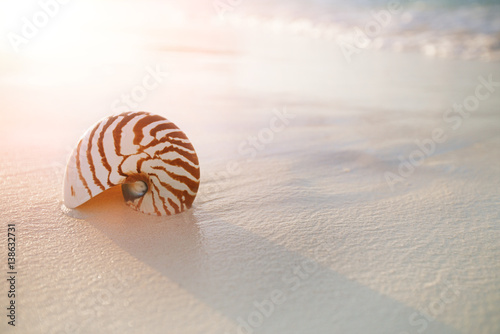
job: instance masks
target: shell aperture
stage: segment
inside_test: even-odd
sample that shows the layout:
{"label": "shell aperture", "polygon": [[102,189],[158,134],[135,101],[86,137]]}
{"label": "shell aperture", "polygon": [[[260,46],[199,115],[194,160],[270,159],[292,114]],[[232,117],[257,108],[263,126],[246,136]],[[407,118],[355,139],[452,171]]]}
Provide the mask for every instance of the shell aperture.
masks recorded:
{"label": "shell aperture", "polygon": [[137,181],[133,183],[123,183],[122,186],[122,193],[124,197],[125,201],[132,201],[136,199],[144,196],[148,190],[148,188],[147,184],[143,181]]}
{"label": "shell aperture", "polygon": [[128,205],[138,211],[154,215],[170,215],[183,212],[192,206],[199,187],[200,173],[198,157],[189,139],[176,125],[161,116],[145,112],[128,112],[105,118],[87,130],[80,139],[67,164],[63,185],[64,203],[68,208],[76,208],[111,187],[121,185],[124,198]]}

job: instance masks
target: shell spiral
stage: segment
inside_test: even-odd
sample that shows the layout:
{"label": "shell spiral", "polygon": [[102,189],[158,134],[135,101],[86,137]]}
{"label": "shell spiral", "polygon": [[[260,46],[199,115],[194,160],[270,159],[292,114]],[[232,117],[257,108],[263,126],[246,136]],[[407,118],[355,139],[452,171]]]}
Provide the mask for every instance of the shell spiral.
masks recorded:
{"label": "shell spiral", "polygon": [[[67,164],[64,180],[64,204],[69,208],[75,208],[111,187],[121,185],[126,202],[131,207],[143,213],[155,215],[170,215],[180,213],[191,207],[198,191],[200,175],[199,161],[193,146],[185,134],[174,124],[161,116],[145,112],[127,112],[103,119],[87,130],[80,139]],[[131,190],[141,189],[141,192],[130,195],[127,185],[132,185]]]}

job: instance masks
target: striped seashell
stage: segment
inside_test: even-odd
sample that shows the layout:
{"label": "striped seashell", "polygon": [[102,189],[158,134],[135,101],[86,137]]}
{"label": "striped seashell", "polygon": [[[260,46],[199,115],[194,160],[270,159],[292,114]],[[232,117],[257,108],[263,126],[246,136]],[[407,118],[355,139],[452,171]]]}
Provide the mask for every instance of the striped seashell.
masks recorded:
{"label": "striped seashell", "polygon": [[69,208],[75,208],[111,187],[121,185],[124,198],[129,206],[141,212],[154,215],[170,215],[183,212],[192,206],[199,187],[200,171],[198,157],[189,139],[177,126],[163,117],[145,112],[128,112],[108,117],[100,121],[90,128],[80,139],[68,162],[64,179],[64,204]]}

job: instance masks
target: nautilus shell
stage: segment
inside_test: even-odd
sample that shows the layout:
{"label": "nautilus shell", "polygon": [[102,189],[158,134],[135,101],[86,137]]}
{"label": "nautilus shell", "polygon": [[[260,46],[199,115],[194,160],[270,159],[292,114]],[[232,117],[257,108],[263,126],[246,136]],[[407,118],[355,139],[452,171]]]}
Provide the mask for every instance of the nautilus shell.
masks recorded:
{"label": "nautilus shell", "polygon": [[88,129],[79,141],[68,162],[64,179],[64,204],[69,208],[75,208],[111,187],[121,185],[124,198],[129,206],[143,213],[155,215],[170,215],[183,212],[192,206],[199,187],[200,171],[198,157],[189,139],[177,126],[163,117],[145,112],[127,112],[118,115],[107,117]]}

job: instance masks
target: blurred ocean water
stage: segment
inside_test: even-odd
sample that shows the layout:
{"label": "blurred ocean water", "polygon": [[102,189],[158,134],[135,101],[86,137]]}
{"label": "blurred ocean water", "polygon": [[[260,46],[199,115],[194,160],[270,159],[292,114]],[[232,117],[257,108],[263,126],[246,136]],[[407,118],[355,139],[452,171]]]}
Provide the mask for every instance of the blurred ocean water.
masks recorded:
{"label": "blurred ocean water", "polygon": [[[191,23],[196,22],[206,26],[207,22],[217,22],[232,28],[232,26],[264,27],[273,33],[284,34],[300,34],[335,43],[340,39],[352,38],[356,31],[362,31],[370,41],[359,47],[366,49],[379,49],[388,51],[420,53],[430,57],[492,61],[500,61],[500,0],[479,0],[475,1],[457,0],[418,1],[414,0],[314,0],[310,1],[300,0],[280,1],[248,0],[189,0],[181,3],[173,1],[149,1],[141,3],[144,7],[157,8],[157,13],[166,17],[173,13],[179,13]],[[170,14],[161,10],[168,7]],[[397,7],[397,12],[388,10]]]}
{"label": "blurred ocean water", "polygon": [[[477,59],[487,61],[500,61],[500,0],[469,1],[463,0],[414,1],[410,0],[356,0],[352,1],[336,0],[323,0],[305,1],[301,0],[268,2],[262,1],[248,1],[242,0],[232,9],[224,6],[223,14],[233,18],[236,23],[246,19],[254,22],[256,17],[277,29],[309,34],[316,38],[337,41],[342,38],[356,40],[355,33],[361,31],[368,39],[367,43],[362,43],[358,46],[363,48],[388,50],[398,52],[418,52],[430,57],[465,59]],[[398,11],[389,11],[392,5]]]}
{"label": "blurred ocean water", "polygon": [[[53,29],[51,35],[66,33],[66,40],[72,41],[80,39],[91,30],[97,33],[89,39],[111,30],[121,31],[125,30],[137,36],[142,33],[141,39],[148,38],[148,33],[175,29],[180,37],[187,31],[206,33],[215,25],[231,31],[235,28],[264,29],[265,34],[302,35],[334,44],[347,40],[357,48],[422,54],[428,57],[490,61],[500,61],[500,0],[483,0],[479,1],[453,0],[422,1],[408,0],[286,0],[271,1],[257,0],[188,0],[181,2],[170,0],[124,1],[108,0],[97,2],[91,1],[86,3],[62,5],[55,18],[40,30]],[[24,18],[33,21],[32,17],[42,9],[37,1],[31,0],[23,4],[11,3],[2,5],[0,15],[2,22],[2,34],[7,36],[11,31],[18,34],[23,31]],[[8,49],[12,49],[6,37],[1,43]],[[57,45],[52,48],[60,48],[66,45]],[[46,47],[51,44],[41,40]],[[199,38],[203,43],[206,38]]]}

